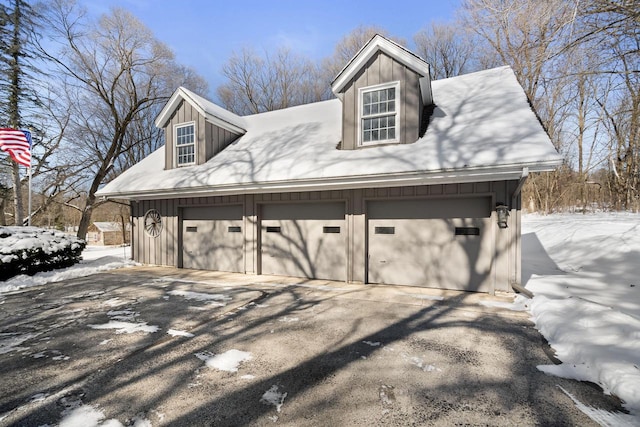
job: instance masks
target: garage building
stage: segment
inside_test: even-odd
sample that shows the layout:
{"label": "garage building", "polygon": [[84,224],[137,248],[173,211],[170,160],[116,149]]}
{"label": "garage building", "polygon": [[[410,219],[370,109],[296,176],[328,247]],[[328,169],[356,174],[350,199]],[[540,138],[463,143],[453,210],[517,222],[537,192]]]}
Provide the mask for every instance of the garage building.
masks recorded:
{"label": "garage building", "polygon": [[165,145],[100,190],[100,196],[131,200],[133,258],[141,263],[250,274],[268,274],[341,281],[405,285],[484,292],[509,291],[520,282],[520,192],[529,172],[550,171],[562,162],[530,106],[509,66],[431,82],[428,63],[385,37],[374,36],[335,78],[332,86],[336,99],[243,117],[231,113],[184,88],[178,88],[155,122],[165,133]]}

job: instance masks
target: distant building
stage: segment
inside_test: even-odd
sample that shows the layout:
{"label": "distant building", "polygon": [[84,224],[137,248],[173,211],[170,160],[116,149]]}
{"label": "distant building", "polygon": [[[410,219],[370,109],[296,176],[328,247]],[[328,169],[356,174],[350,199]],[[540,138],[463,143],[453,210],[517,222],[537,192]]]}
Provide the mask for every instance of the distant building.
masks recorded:
{"label": "distant building", "polygon": [[117,222],[94,222],[89,226],[87,234],[87,245],[101,245],[105,246],[114,245],[121,245],[130,241],[129,236],[130,228],[129,224],[126,224],[124,234],[122,224]]}

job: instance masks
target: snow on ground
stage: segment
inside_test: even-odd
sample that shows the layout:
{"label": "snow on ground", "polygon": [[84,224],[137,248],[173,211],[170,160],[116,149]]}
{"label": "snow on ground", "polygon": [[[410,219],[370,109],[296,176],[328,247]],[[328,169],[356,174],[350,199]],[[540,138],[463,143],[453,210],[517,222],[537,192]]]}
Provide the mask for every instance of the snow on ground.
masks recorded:
{"label": "snow on ground", "polygon": [[83,261],[70,267],[51,271],[38,273],[33,276],[21,275],[12,278],[0,284],[0,293],[12,291],[33,286],[44,285],[48,283],[80,277],[84,277],[95,273],[129,266],[136,265],[130,258],[130,247],[110,246],[103,247],[97,246],[88,246],[83,252]]}
{"label": "snow on ground", "polygon": [[[555,351],[562,364],[538,366],[543,372],[567,378],[590,381],[600,385],[606,393],[612,393],[622,399],[624,407],[632,413],[624,419],[631,425],[640,425],[640,273],[640,214],[600,213],[594,214],[552,215],[548,216],[526,215],[523,220],[522,238],[523,270],[523,283],[534,295],[530,310],[537,329],[543,334]],[[621,425],[614,420],[611,425]]]}
{"label": "snow on ground", "polygon": [[230,372],[237,372],[238,368],[241,363],[252,359],[251,353],[234,349],[232,349],[216,355],[206,352],[197,353],[195,356],[204,361],[207,366],[214,369]]}

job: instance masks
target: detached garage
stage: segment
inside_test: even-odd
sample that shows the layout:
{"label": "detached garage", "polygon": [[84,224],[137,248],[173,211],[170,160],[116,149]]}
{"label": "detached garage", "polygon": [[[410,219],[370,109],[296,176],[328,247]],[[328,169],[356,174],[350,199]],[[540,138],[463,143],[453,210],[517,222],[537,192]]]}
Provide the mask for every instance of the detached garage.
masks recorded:
{"label": "detached garage", "polygon": [[416,286],[486,292],[512,291],[512,284],[520,284],[521,259],[520,252],[521,189],[529,173],[554,170],[562,161],[536,117],[513,71],[508,66],[431,82],[428,64],[409,50],[377,34],[351,59],[331,84],[335,99],[241,117],[184,88],[177,89],[154,122],[164,133],[165,145],[106,185],[97,194],[101,197],[132,200],[132,255],[137,262],[188,268],[357,282]]}

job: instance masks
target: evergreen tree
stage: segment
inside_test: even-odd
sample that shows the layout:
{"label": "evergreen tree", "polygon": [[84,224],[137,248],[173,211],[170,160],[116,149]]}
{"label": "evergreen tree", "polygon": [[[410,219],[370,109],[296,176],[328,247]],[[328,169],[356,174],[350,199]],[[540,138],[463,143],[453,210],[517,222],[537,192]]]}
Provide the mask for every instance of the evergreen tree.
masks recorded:
{"label": "evergreen tree", "polygon": [[[34,85],[29,84],[38,72],[32,66],[32,60],[38,57],[36,50],[34,38],[37,33],[39,16],[35,8],[26,0],[1,0],[0,5],[0,125],[18,129],[28,127],[29,110],[38,104],[37,95],[33,89]],[[18,164],[10,161],[4,166],[11,169],[12,175],[14,199],[15,224],[22,224],[24,215],[20,173]],[[8,162],[5,157],[2,162]]]}

